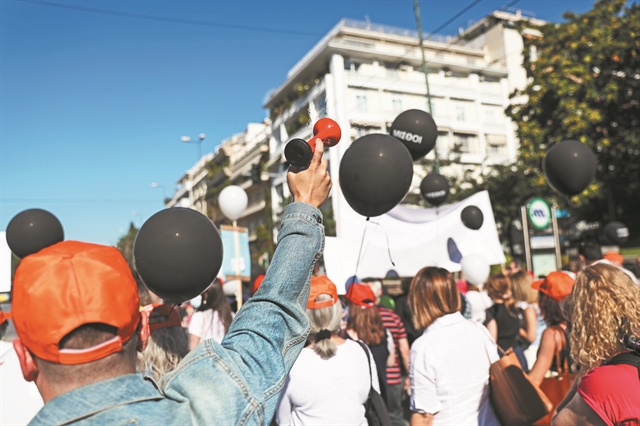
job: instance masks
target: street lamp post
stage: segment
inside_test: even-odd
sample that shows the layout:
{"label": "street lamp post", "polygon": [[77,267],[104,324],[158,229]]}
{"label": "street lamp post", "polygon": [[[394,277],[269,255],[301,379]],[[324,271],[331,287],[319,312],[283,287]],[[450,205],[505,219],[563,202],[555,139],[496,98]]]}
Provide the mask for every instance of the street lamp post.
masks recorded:
{"label": "street lamp post", "polygon": [[166,189],[164,185],[157,182],[151,182],[150,186],[153,188],[156,188],[161,187],[163,191],[164,196],[163,199],[163,204],[166,204],[167,194]]}
{"label": "street lamp post", "polygon": [[197,141],[191,139],[191,137],[187,136],[183,136],[180,138],[183,143],[190,143],[197,144],[198,146],[198,159],[202,158],[201,151],[201,144],[203,140],[204,140],[206,136],[204,133],[200,133]]}

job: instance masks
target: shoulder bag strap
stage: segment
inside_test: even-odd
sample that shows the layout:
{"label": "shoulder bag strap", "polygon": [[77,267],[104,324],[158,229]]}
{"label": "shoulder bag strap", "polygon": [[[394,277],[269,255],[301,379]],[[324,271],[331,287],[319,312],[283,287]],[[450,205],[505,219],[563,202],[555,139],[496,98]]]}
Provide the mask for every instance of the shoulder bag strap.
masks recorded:
{"label": "shoulder bag strap", "polygon": [[369,352],[364,344],[359,340],[355,342],[358,343],[364,351],[366,355],[368,363],[370,376],[370,386],[372,389],[372,369],[369,354]]}

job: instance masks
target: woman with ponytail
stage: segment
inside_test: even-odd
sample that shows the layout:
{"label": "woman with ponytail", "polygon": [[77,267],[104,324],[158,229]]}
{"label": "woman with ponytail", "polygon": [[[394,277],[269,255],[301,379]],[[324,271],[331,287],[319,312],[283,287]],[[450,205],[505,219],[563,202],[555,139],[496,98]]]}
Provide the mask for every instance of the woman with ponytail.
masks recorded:
{"label": "woman with ponytail", "polygon": [[190,301],[196,310],[193,315],[189,324],[189,349],[193,350],[202,340],[213,339],[217,342],[220,343],[226,334],[233,319],[234,315],[224,293],[220,279],[217,278],[205,292]]}
{"label": "woman with ponytail", "polygon": [[327,425],[366,424],[364,404],[367,400],[371,384],[379,392],[378,381],[374,363],[370,369],[364,349],[356,342],[344,339],[338,336],[341,323],[342,305],[338,298],[336,287],[326,276],[313,276],[311,280],[311,289],[306,310],[310,323],[310,332],[307,345],[300,354],[290,372],[280,398],[279,406],[276,412],[276,420],[279,425],[296,425],[319,424]]}
{"label": "woman with ponytail", "polygon": [[[494,339],[497,343],[499,350],[506,351],[511,348],[516,349],[517,343],[517,339],[521,326],[521,310],[516,306],[516,302],[512,294],[511,282],[503,274],[491,275],[484,286],[494,305],[486,310],[486,317],[485,324]],[[528,370],[524,356],[518,356],[522,365],[523,369]]]}

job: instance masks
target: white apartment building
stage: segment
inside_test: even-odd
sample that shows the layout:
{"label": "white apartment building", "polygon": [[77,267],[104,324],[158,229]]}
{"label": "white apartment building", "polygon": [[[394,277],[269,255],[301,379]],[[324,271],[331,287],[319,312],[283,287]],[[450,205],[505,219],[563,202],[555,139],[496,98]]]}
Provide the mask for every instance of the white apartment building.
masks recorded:
{"label": "white apartment building", "polygon": [[166,207],[178,207],[191,208],[207,215],[207,204],[206,200],[208,171],[207,166],[214,158],[215,153],[208,153],[203,156],[178,180],[175,191],[171,199],[166,203]]}
{"label": "white apartment building", "polygon": [[[343,132],[342,142],[328,151],[331,175],[337,181],[340,158],[353,140],[368,133],[385,133],[397,115],[403,111],[414,108],[429,111],[426,87],[417,35],[415,31],[343,19],[311,49],[288,73],[285,81],[270,93],[264,107],[270,111],[273,133],[270,144],[271,171],[282,175],[272,180],[272,197],[275,223],[279,214],[278,204],[289,195],[285,180],[283,148],[288,140],[297,137],[308,140],[312,137],[311,126],[316,119],[327,115],[339,123]],[[437,37],[424,42],[433,115],[439,130],[437,149],[440,157],[446,157],[456,145],[460,152],[459,167],[470,167],[482,170],[482,166],[515,161],[518,146],[514,125],[504,114],[513,90],[526,84],[526,75],[522,66],[522,36],[515,28],[514,21],[525,19],[520,15],[497,12],[477,23],[457,37]],[[412,190],[417,193],[420,182],[428,170],[416,165]],[[339,217],[339,191],[333,190],[332,205],[335,215]],[[342,234],[338,220],[336,235]],[[433,158],[433,151],[426,158]]]}
{"label": "white apartment building", "polygon": [[209,189],[228,182],[241,187],[246,191],[249,199],[248,207],[238,221],[240,225],[249,228],[251,240],[255,239],[254,229],[263,223],[264,210],[266,206],[265,184],[252,182],[251,173],[254,166],[260,166],[268,160],[268,143],[271,129],[269,119],[261,123],[249,123],[244,131],[223,140],[213,153],[207,153],[196,162],[178,181],[172,199],[167,202],[166,207],[181,207],[192,208],[208,216],[218,225],[226,220],[217,207],[215,200],[207,199],[207,194]]}

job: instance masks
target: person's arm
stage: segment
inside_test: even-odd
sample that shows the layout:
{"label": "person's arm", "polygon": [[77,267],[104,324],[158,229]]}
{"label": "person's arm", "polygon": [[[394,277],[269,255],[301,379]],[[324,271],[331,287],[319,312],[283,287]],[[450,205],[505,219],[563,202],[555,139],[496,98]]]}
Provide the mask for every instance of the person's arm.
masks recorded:
{"label": "person's arm", "polygon": [[193,350],[200,342],[202,337],[201,334],[203,330],[204,314],[200,311],[193,314],[188,328],[189,336],[189,351]]}
{"label": "person's arm", "polygon": [[406,371],[409,371],[410,349],[409,345],[408,340],[407,338],[402,338],[398,340],[398,344],[400,355],[401,362],[404,364]]}
{"label": "person's arm", "polygon": [[201,338],[192,334],[189,334],[189,349],[190,351],[194,349],[200,342]]}
{"label": "person's arm", "polygon": [[492,319],[487,322],[486,327],[494,340],[495,341],[497,342],[498,336],[498,330],[497,323],[495,319]]}
{"label": "person's arm", "polygon": [[288,392],[288,388],[290,381],[288,377],[284,388],[281,394],[279,403],[276,411],[275,418],[276,422],[279,426],[290,425],[292,424],[292,403]]}
{"label": "person's arm", "polygon": [[410,422],[410,426],[429,426],[433,425],[434,415],[427,413],[418,413],[414,412],[411,416]]}
{"label": "person's arm", "polygon": [[314,156],[307,170],[296,173],[290,171],[287,175],[290,190],[295,201],[286,207],[282,219],[282,227],[278,234],[278,245],[262,284],[255,294],[238,312],[221,344],[236,363],[235,372],[248,383],[249,389],[260,392],[256,396],[265,401],[264,414],[268,417],[273,415],[278,401],[279,387],[288,373],[303,347],[309,332],[309,321],[306,314],[306,306],[309,293],[309,282],[312,270],[324,247],[324,228],[319,208],[327,198],[332,185],[327,169],[328,163],[321,158],[325,147],[318,138]]}
{"label": "person's arm", "polygon": [[587,404],[579,393],[574,393],[573,396],[565,407],[559,411],[552,421],[552,426],[580,425],[589,426],[602,426],[607,425],[588,404]]}
{"label": "person's arm", "polygon": [[558,332],[553,328],[548,328],[543,332],[536,360],[528,375],[529,379],[535,384],[539,386],[542,382],[547,372],[552,364],[556,349],[554,333]]}
{"label": "person's arm", "polygon": [[519,331],[519,335],[528,342],[531,343],[536,339],[537,331],[537,316],[534,307],[527,307],[524,311],[524,322],[525,328],[521,328]]}

